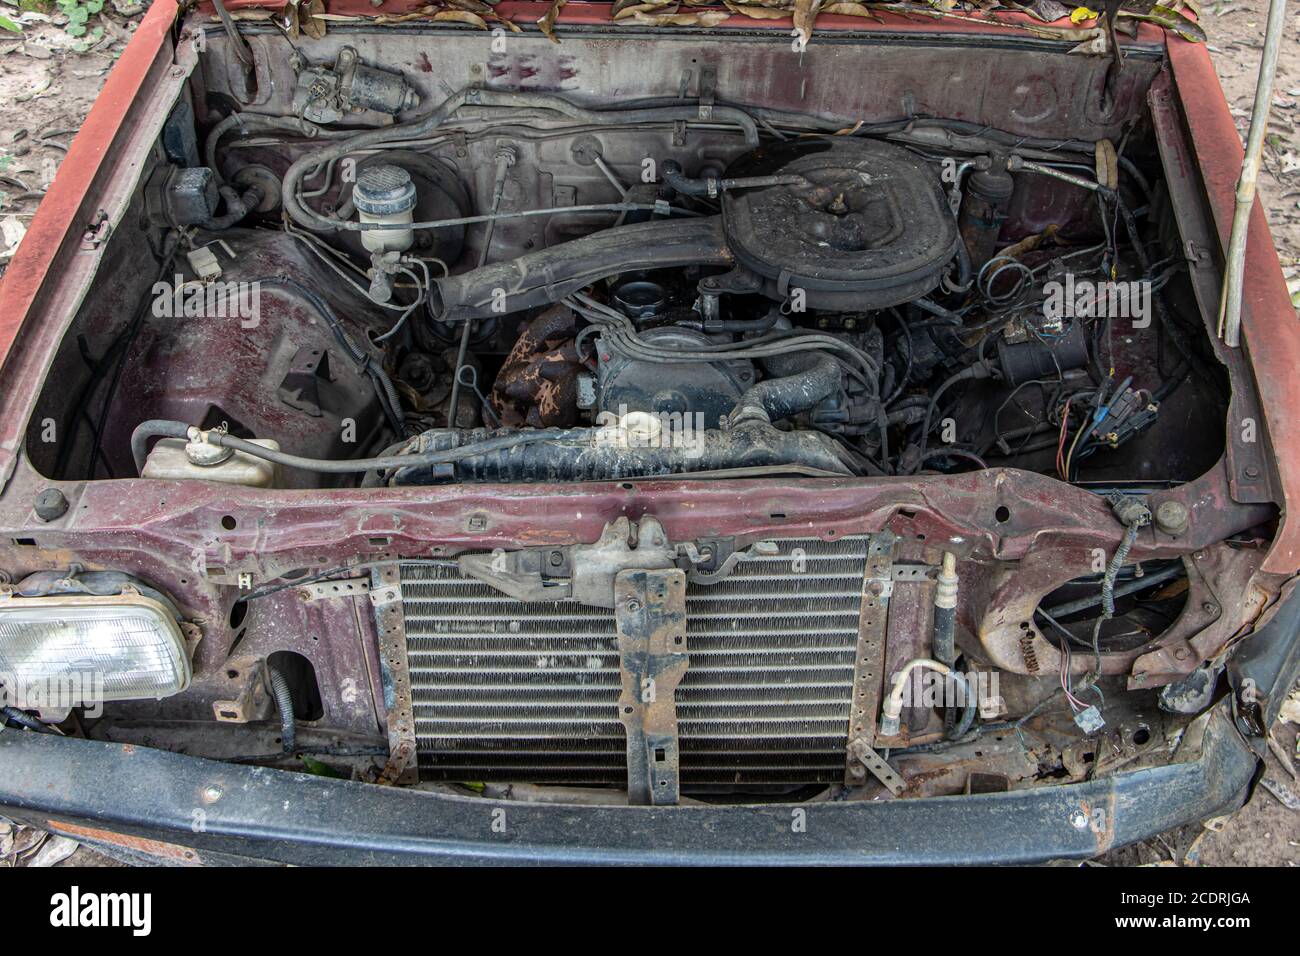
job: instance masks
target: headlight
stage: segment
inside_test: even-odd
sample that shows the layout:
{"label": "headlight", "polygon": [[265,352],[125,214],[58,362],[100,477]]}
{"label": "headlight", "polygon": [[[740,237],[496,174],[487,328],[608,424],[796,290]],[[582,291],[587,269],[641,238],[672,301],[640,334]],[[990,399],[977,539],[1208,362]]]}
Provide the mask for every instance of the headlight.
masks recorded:
{"label": "headlight", "polygon": [[174,615],[160,602],[136,593],[129,592],[113,596],[0,597],[0,682],[4,683],[3,702],[34,708],[59,708],[116,700],[166,697],[186,689],[191,679],[191,666],[183,637]]}

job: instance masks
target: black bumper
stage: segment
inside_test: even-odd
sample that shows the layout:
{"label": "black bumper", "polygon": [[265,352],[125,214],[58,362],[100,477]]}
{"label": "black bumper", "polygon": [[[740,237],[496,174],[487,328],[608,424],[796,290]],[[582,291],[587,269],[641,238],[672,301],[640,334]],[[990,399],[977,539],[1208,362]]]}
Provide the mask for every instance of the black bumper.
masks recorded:
{"label": "black bumper", "polygon": [[1220,706],[1206,720],[1197,759],[1078,784],[973,796],[873,802],[830,802],[797,805],[648,808],[532,804],[395,789],[205,760],[140,747],[72,739],[15,730],[0,732],[0,814],[97,844],[95,830],[123,834],[143,857],[178,862],[275,862],[299,864],[506,863],[515,864],[634,863],[659,864],[899,864],[1022,863],[1065,858],[1084,858],[1241,805],[1258,761]]}

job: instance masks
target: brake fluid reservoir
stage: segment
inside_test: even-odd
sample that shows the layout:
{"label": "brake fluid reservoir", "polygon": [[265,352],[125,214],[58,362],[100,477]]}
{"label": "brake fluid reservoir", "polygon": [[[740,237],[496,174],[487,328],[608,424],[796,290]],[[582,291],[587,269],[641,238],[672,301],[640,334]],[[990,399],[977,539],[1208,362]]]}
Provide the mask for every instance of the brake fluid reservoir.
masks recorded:
{"label": "brake fluid reservoir", "polygon": [[[361,230],[362,245],[371,252],[406,251],[414,242],[414,233],[410,227],[417,199],[415,187],[408,172],[397,165],[383,164],[363,168],[358,173],[352,196],[361,223],[384,224],[391,228]],[[408,228],[399,228],[404,223]]]}

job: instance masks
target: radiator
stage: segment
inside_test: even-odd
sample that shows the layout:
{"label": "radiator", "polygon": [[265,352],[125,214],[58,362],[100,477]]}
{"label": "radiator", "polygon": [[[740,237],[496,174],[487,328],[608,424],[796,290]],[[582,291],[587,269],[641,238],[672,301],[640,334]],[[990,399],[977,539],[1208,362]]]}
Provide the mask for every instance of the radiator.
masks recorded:
{"label": "radiator", "polygon": [[[420,774],[423,779],[622,786],[626,781],[624,732],[617,713],[620,679],[613,611],[571,603],[522,603],[447,568],[403,565],[402,590]],[[780,542],[779,554],[742,561],[725,581],[712,586],[690,585],[687,596],[687,626],[690,666],[676,694],[682,786],[794,785],[842,781],[867,543],[866,537],[829,541],[793,539]]]}

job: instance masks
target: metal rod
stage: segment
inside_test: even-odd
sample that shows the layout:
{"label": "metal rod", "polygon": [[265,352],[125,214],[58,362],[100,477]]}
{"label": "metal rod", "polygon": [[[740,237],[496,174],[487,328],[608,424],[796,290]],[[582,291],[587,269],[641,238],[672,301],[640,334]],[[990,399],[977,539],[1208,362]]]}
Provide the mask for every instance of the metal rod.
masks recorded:
{"label": "metal rod", "polygon": [[1250,220],[1255,200],[1256,187],[1270,111],[1278,57],[1285,24],[1285,0],[1271,0],[1251,119],[1241,174],[1237,185],[1235,206],[1225,265],[1225,276],[1219,313],[1218,334],[1229,348],[1239,347],[1246,246]]}

